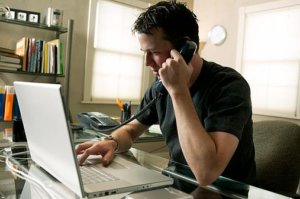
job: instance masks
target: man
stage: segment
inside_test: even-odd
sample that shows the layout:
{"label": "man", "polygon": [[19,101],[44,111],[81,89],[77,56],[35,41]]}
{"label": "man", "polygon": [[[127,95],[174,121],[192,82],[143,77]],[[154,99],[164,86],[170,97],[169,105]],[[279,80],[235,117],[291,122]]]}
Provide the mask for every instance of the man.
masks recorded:
{"label": "man", "polygon": [[[145,64],[150,67],[156,77],[160,79],[168,93],[163,95],[141,116],[112,133],[114,140],[109,140],[83,143],[77,147],[77,153],[82,155],[80,159],[80,165],[90,154],[102,154],[105,166],[110,163],[116,150],[120,152],[128,150],[131,146],[134,140],[153,124],[159,123],[169,150],[170,160],[170,165],[176,162],[189,166],[190,170],[184,171],[178,167],[176,172],[190,173],[200,185],[207,185],[212,183],[221,175],[237,180],[249,183],[253,182],[255,174],[254,147],[252,137],[252,116],[250,94],[250,88],[242,76],[233,69],[203,60],[196,52],[188,65],[176,49],[186,40],[194,41],[199,47],[198,26],[196,16],[182,4],[174,1],[168,2],[162,1],[150,7],[137,18],[132,31],[137,34],[141,49],[145,54]],[[146,92],[137,112],[147,105],[158,94],[155,82]]]}

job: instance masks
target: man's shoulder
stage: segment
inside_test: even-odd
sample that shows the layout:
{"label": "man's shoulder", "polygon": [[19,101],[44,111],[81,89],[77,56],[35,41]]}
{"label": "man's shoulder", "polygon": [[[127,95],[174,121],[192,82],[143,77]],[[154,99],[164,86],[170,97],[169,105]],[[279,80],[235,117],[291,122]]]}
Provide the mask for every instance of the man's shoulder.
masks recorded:
{"label": "man's shoulder", "polygon": [[240,74],[232,67],[222,65],[211,61],[207,61],[203,59],[203,68],[205,68],[205,70],[211,73],[223,73],[234,74],[238,74],[240,77]]}
{"label": "man's shoulder", "polygon": [[210,76],[212,79],[214,76],[215,80],[222,81],[220,80],[230,81],[228,80],[234,81],[238,81],[246,84],[247,86],[248,82],[247,81],[235,68],[227,66],[224,66],[214,62],[205,61],[204,59],[203,66],[204,70],[206,71],[206,75]]}

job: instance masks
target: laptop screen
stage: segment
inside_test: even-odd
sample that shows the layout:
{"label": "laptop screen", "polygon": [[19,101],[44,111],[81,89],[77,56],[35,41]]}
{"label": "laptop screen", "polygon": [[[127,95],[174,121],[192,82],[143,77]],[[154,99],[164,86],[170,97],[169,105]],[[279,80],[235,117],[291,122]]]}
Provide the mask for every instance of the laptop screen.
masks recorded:
{"label": "laptop screen", "polygon": [[68,187],[78,195],[83,196],[84,194],[78,171],[79,170],[77,161],[72,142],[72,136],[69,130],[69,126],[61,93],[61,85],[57,84],[36,83],[24,82],[14,82],[15,87],[28,144],[32,159],[52,175]]}

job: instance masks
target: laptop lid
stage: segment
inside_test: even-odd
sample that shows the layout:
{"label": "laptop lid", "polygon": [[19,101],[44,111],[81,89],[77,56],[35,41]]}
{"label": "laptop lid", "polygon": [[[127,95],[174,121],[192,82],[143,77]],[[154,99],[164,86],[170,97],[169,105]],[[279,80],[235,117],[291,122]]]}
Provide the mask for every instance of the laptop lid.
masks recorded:
{"label": "laptop lid", "polygon": [[14,84],[20,109],[28,144],[32,159],[39,165],[68,187],[78,195],[83,197],[85,195],[80,177],[76,160],[76,156],[72,144],[72,138],[69,129],[68,121],[65,114],[63,101],[61,94],[61,85],[57,84],[32,83],[28,82],[14,82]]}
{"label": "laptop lid", "polygon": [[173,183],[172,179],[161,174],[128,161],[123,158],[117,156],[108,168],[99,164],[105,171],[116,176],[118,180],[99,184],[83,185],[73,144],[73,140],[68,118],[67,118],[61,93],[61,85],[55,84],[20,82],[14,82],[17,96],[23,121],[29,149],[33,160],[78,195],[82,197],[86,195],[93,197],[140,190],[169,185]]}

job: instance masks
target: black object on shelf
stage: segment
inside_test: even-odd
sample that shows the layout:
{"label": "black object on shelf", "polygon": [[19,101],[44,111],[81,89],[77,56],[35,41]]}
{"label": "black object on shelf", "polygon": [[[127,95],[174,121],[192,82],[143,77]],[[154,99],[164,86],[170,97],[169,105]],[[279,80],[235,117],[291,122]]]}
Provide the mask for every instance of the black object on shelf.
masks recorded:
{"label": "black object on shelf", "polygon": [[13,131],[12,140],[15,142],[26,142],[27,140],[25,133],[25,132],[22,120],[13,120]]}

